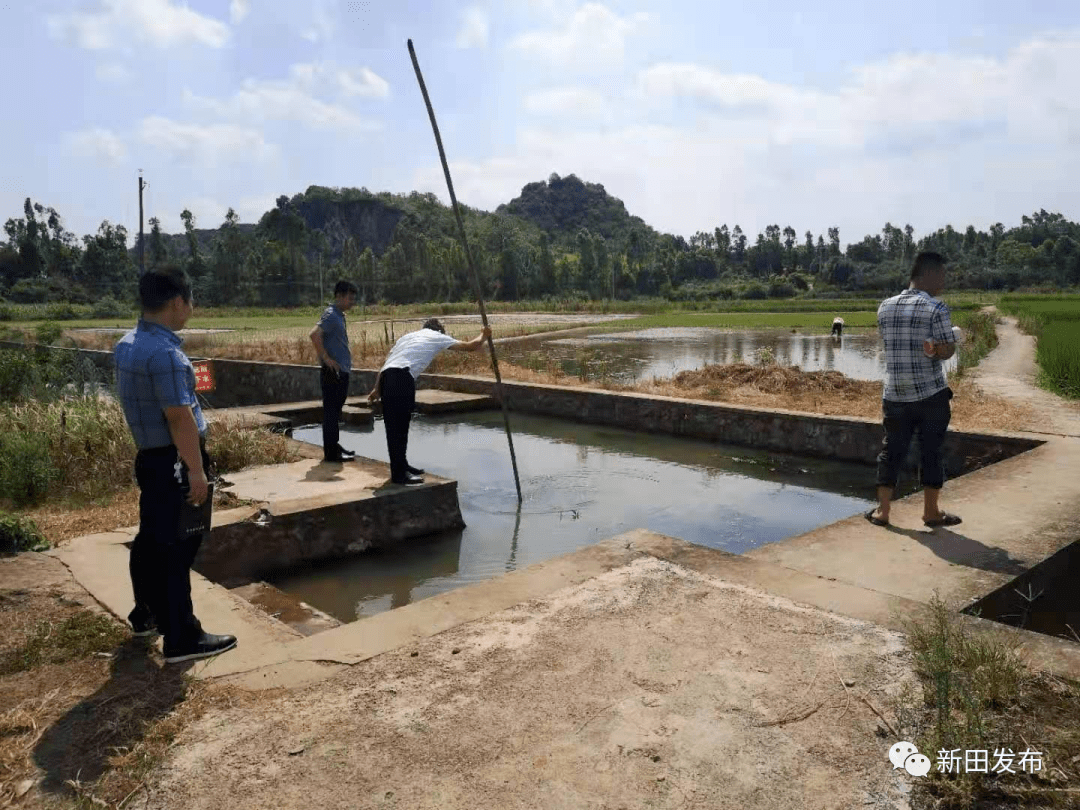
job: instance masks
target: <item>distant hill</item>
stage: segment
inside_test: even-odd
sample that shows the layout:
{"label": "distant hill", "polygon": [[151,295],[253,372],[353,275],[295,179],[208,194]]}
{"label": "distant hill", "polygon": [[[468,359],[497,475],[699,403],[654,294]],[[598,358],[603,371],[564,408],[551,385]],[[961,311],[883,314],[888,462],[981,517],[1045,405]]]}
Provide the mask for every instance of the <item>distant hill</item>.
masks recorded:
{"label": "distant hill", "polygon": [[553,173],[547,181],[540,181],[527,184],[519,196],[496,209],[497,213],[505,213],[523,218],[553,236],[572,236],[584,227],[595,235],[601,235],[607,240],[621,240],[626,238],[632,230],[637,229],[655,237],[656,232],[639,217],[629,214],[623,202],[609,194],[601,184],[584,182],[573,174],[563,177]]}
{"label": "distant hill", "polygon": [[[400,225],[431,239],[457,239],[457,230],[451,207],[442,204],[433,194],[407,194],[373,193],[363,189],[335,189],[313,186],[289,199],[288,204],[303,220],[308,231],[321,233],[327,256],[332,262],[340,257],[346,239],[352,238],[360,251],[369,246],[376,256],[381,256],[393,242]],[[623,242],[636,230],[644,241],[653,241],[659,234],[639,217],[630,214],[621,200],[609,194],[602,184],[584,182],[573,174],[562,177],[554,173],[548,179],[526,184],[517,197],[492,212],[461,206],[469,232],[483,228],[482,223],[508,217],[519,220],[530,231],[536,229],[548,233],[554,243],[571,243],[582,228],[609,241]],[[220,229],[196,228],[195,232],[201,254],[211,255]],[[167,249],[174,257],[188,256],[186,234],[164,234]],[[246,235],[250,235],[260,226],[242,223],[239,228]],[[131,255],[138,259],[137,233]]]}

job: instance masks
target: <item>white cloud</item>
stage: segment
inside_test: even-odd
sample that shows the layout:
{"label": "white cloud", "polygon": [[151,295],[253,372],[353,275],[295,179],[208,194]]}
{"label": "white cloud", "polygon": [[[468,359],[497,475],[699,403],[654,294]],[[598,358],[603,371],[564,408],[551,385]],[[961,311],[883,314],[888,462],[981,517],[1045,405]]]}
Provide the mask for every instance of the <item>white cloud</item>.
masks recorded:
{"label": "white cloud", "polygon": [[183,160],[207,166],[215,166],[224,161],[243,160],[256,162],[270,160],[277,156],[278,150],[274,145],[267,143],[262,133],[257,129],[229,124],[214,124],[206,126],[176,121],[159,116],[149,116],[141,122],[138,135],[141,141],[151,147]]}
{"label": "white cloud", "polygon": [[463,14],[462,23],[457,36],[456,43],[457,47],[462,49],[475,48],[484,48],[488,45],[489,31],[489,21],[486,12],[478,7],[469,7]]}
{"label": "white cloud", "polygon": [[757,76],[724,73],[701,65],[663,63],[641,72],[637,83],[638,99],[655,103],[672,98],[687,97],[707,102],[713,110],[734,109],[759,122],[775,143],[811,142],[835,147],[857,147],[888,133],[931,133],[937,127],[1003,120],[1014,137],[1054,138],[1066,141],[1080,136],[1080,101],[1070,88],[1080,69],[1080,34],[1069,38],[1037,38],[1014,49],[1002,61],[986,57],[942,54],[901,54],[854,69],[846,85],[829,91],[772,82]]}
{"label": "white cloud", "polygon": [[324,42],[332,38],[336,32],[336,23],[324,6],[320,5],[315,10],[315,15],[312,24],[301,33],[302,37],[313,43]]}
{"label": "white cloud", "polygon": [[379,122],[359,116],[347,107],[315,98],[314,93],[332,84],[342,96],[386,97],[389,93],[389,85],[367,67],[353,72],[320,64],[292,64],[289,78],[281,80],[245,80],[240,89],[230,99],[203,98],[185,90],[184,97],[190,105],[221,117],[243,120],[294,120],[318,129],[334,129],[356,132],[372,131],[380,127]]}
{"label": "white cloud", "polygon": [[127,149],[122,139],[111,130],[97,127],[71,134],[67,138],[69,148],[78,157],[100,161],[112,166],[120,165],[127,154]]}
{"label": "white cloud", "polygon": [[166,48],[189,44],[197,44],[214,48],[222,48],[229,39],[229,27],[221,21],[205,16],[171,0],[101,0],[102,8],[96,11],[71,11],[48,16],[47,23],[52,36],[68,41],[88,50],[107,50],[126,44],[133,40],[159,48]]}
{"label": "white cloud", "polygon": [[347,97],[358,96],[363,97],[386,98],[389,94],[389,84],[382,78],[368,68],[364,67],[354,71],[346,70],[339,70],[336,74],[339,88],[342,94]]}
{"label": "white cloud", "polygon": [[531,94],[525,98],[523,104],[526,110],[537,115],[562,116],[579,120],[583,117],[593,117],[607,113],[607,101],[601,93],[591,89],[568,87],[566,88],[551,88]]}
{"label": "white cloud", "polygon": [[130,79],[132,75],[130,70],[121,64],[115,63],[99,65],[95,70],[95,76],[100,81],[117,83],[121,83]]}
{"label": "white cloud", "polygon": [[621,64],[624,54],[626,37],[640,29],[649,16],[641,11],[625,19],[600,3],[586,3],[577,10],[566,26],[560,29],[530,32],[519,36],[512,41],[510,47],[538,60],[554,66],[589,67]]}
{"label": "white cloud", "polygon": [[246,18],[250,11],[250,0],[231,0],[230,5],[230,19],[233,24],[237,24],[241,22]]}
{"label": "white cloud", "polygon": [[[736,222],[753,235],[774,222],[820,233],[830,226],[840,226],[843,240],[855,241],[885,224],[910,222],[921,232],[951,222],[957,227],[1019,221],[1020,215],[1042,207],[1074,212],[1079,199],[1064,180],[1080,170],[1080,100],[1070,88],[1080,73],[1080,34],[1036,37],[999,58],[904,54],[859,67],[840,86],[818,88],[781,84],[758,76],[728,74],[703,65],[660,64],[640,73],[624,109],[641,111],[645,123],[572,131],[553,126],[520,129],[512,147],[486,160],[456,163],[451,167],[458,196],[469,205],[491,208],[516,196],[524,184],[546,178],[552,171],[602,183],[632,211],[660,229],[685,234]],[[589,103],[589,89],[538,92],[526,101],[526,110],[573,116],[573,110]],[[412,178],[417,189],[443,195],[441,169],[435,162]],[[661,102],[674,97],[700,102],[688,122],[681,104],[676,118]]]}

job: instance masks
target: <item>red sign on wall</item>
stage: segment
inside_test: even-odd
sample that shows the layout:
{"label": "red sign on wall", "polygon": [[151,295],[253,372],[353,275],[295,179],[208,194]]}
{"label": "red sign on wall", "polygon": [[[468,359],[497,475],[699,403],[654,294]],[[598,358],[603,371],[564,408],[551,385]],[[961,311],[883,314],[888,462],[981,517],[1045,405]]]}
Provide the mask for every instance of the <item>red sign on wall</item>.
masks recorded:
{"label": "red sign on wall", "polygon": [[214,387],[214,381],[211,363],[207,360],[192,363],[195,373],[196,383],[195,390],[199,392],[213,391]]}

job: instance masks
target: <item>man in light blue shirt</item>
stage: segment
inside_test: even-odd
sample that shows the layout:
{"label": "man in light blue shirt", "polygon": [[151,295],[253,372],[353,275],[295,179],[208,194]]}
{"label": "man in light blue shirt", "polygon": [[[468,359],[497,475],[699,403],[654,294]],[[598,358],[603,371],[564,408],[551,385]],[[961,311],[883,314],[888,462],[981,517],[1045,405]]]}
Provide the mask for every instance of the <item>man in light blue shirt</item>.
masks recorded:
{"label": "man in light blue shirt", "polygon": [[334,463],[352,459],[356,455],[340,446],[340,416],[348,394],[351,359],[345,315],[356,303],[358,289],[351,281],[339,280],[334,287],[334,301],[326,309],[309,336],[316,350],[320,363],[320,376],[323,404],[323,445],[325,461]]}
{"label": "man in light blue shirt", "polygon": [[183,533],[180,526],[186,502],[198,508],[208,497],[208,458],[205,448],[206,423],[196,398],[194,369],[181,348],[182,340],[177,334],[191,317],[193,306],[191,283],[181,269],[163,268],[144,273],[138,282],[143,314],[136,327],[123,336],[115,348],[117,394],[136,445],[135,475],[140,489],[139,530],[132,544],[129,566],[136,605],[129,617],[135,636],[150,636],[162,631],[166,663],[175,663],[216,655],[237,645],[234,636],[207,634],[195,616],[191,600],[190,569],[204,535]]}

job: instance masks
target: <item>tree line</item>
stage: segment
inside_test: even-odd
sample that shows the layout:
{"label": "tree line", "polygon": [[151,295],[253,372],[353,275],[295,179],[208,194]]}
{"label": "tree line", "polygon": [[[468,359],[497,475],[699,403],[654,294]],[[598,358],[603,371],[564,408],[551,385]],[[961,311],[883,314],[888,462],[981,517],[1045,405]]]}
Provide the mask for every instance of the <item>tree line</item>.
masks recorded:
{"label": "tree line", "polygon": [[[1009,290],[1040,285],[1062,287],[1080,284],[1080,224],[1042,210],[1007,229],[1000,222],[983,231],[969,225],[962,233],[950,225],[915,240],[913,226],[888,223],[878,232],[842,248],[838,227],[819,234],[771,224],[752,239],[740,226],[723,224],[689,237],[658,233],[597,185],[553,174],[546,182],[528,184],[517,199],[491,213],[463,206],[466,234],[485,297],[505,301],[571,297],[631,299],[640,296],[675,299],[788,297],[792,295],[890,291],[906,287],[909,264],[918,250],[937,250],[950,259],[953,289]],[[323,302],[339,277],[355,280],[364,302],[464,301],[476,296],[452,210],[431,194],[395,194],[314,186],[290,198],[283,194],[255,225],[242,225],[231,207],[218,227],[201,230],[189,209],[181,212],[184,234],[163,234],[158,217],[151,217],[143,248],[147,269],[169,264],[184,267],[192,278],[200,305],[298,306]],[[7,219],[0,248],[0,296],[16,302],[132,300],[137,286],[140,252],[123,226],[104,221],[95,233],[78,238],[65,228],[59,212],[27,198],[22,217]]]}

